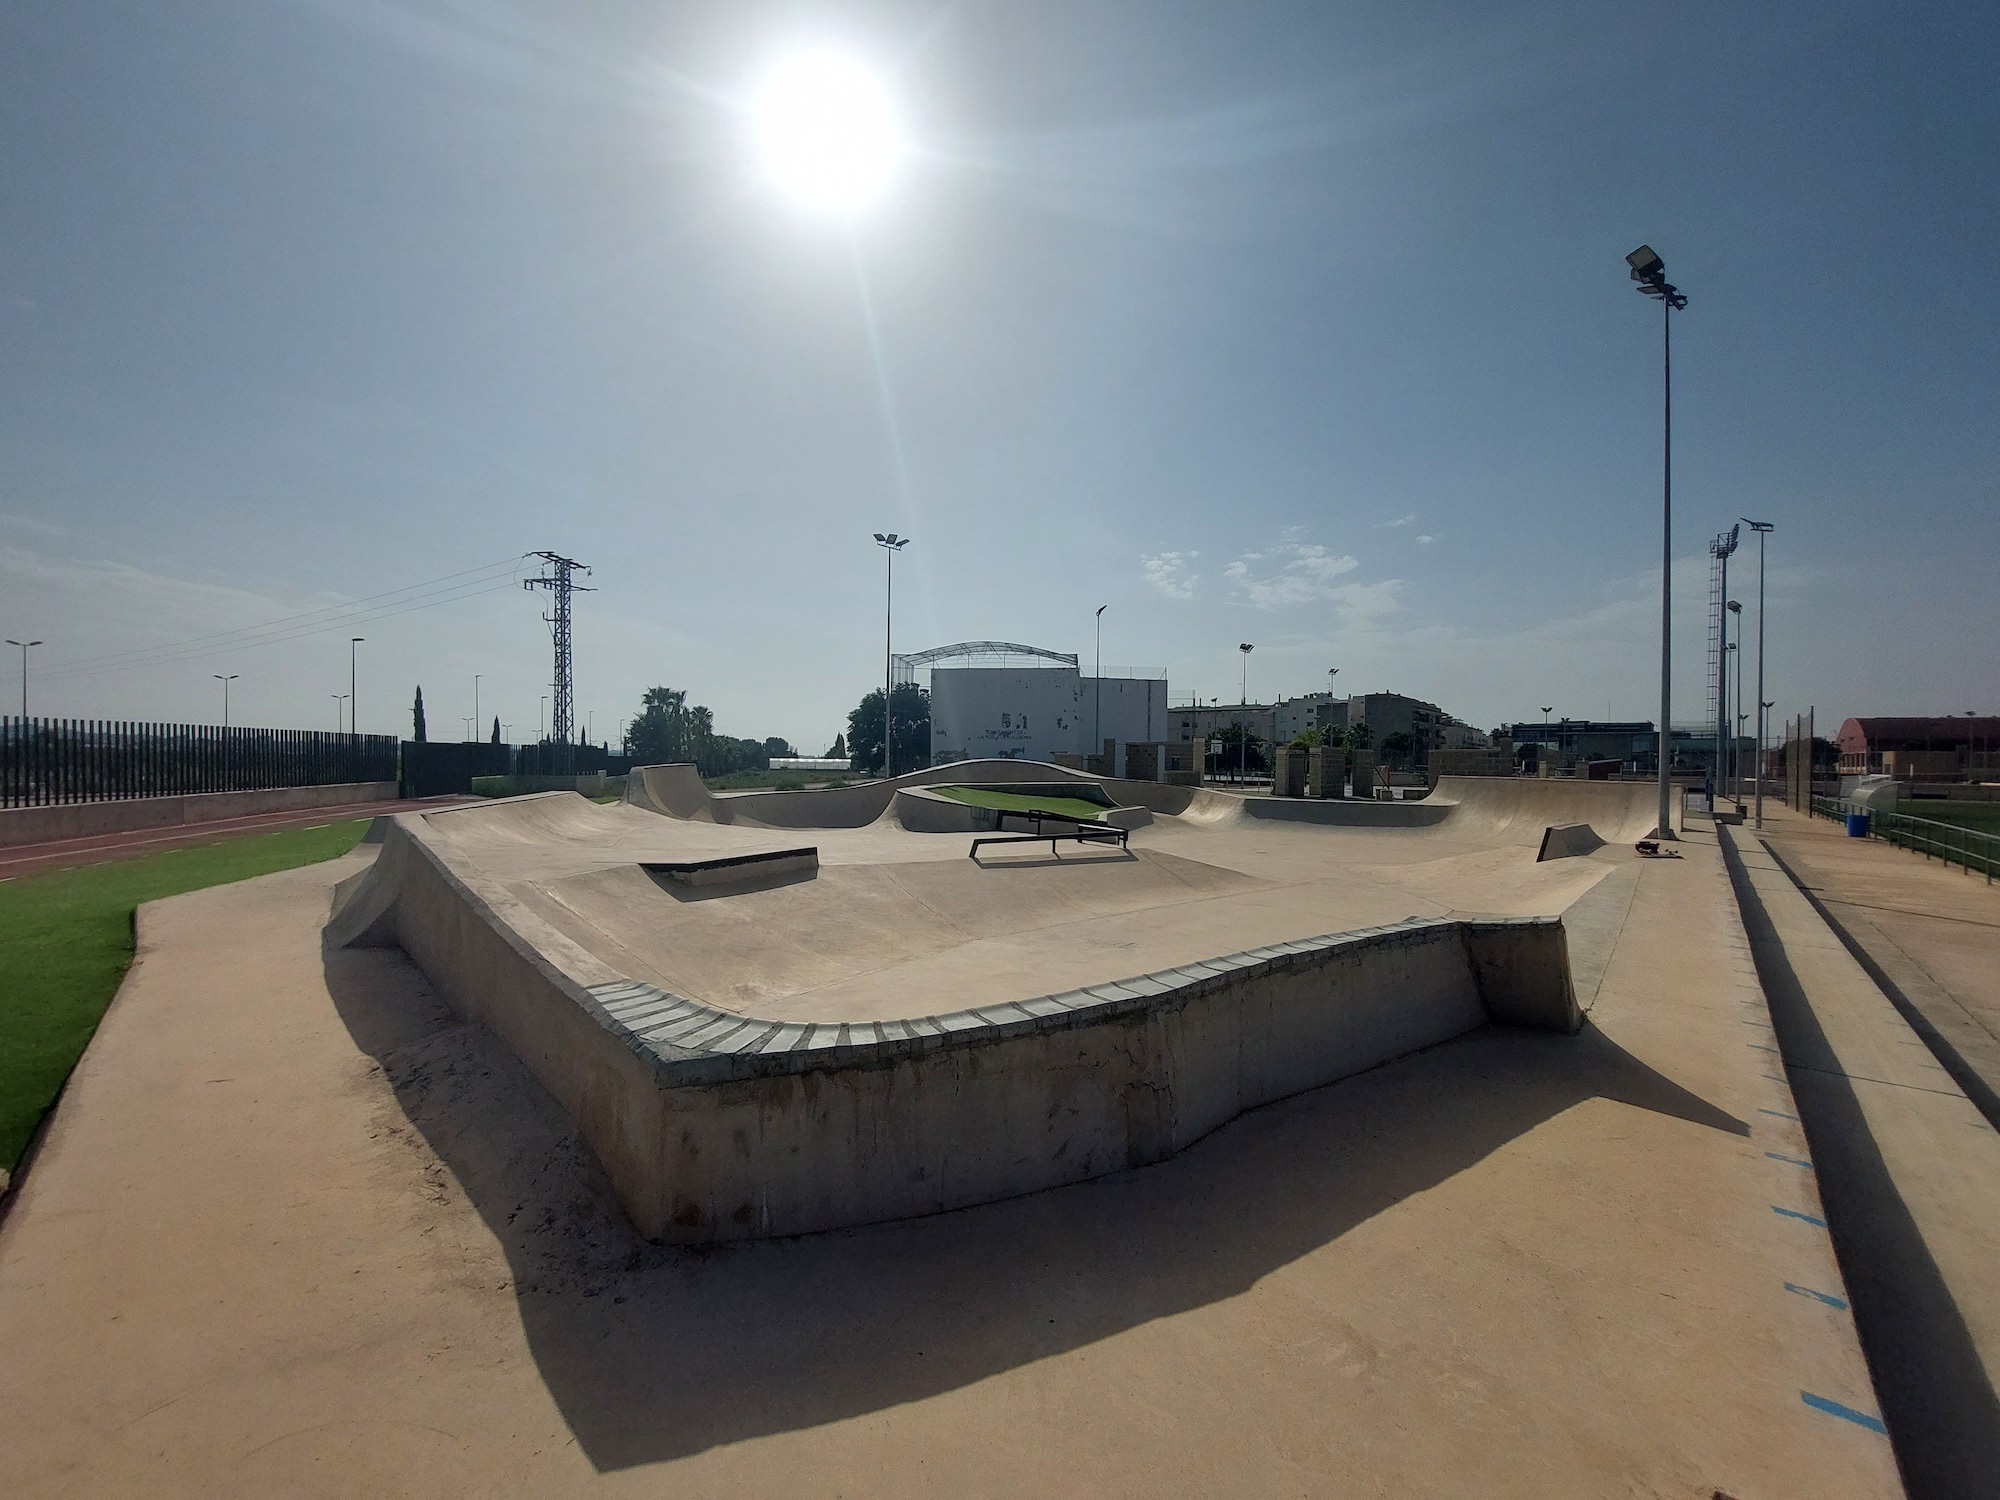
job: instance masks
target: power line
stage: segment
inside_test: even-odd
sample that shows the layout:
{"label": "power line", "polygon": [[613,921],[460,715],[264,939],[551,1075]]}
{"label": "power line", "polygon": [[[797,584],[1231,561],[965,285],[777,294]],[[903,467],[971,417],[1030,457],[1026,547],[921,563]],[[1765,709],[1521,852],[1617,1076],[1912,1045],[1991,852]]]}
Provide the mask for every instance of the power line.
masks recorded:
{"label": "power line", "polygon": [[[304,638],[513,587],[520,570],[520,559],[511,559],[357,600],[230,631],[214,632],[178,642],[76,659],[50,671],[50,677],[78,677],[164,665]],[[499,567],[508,571],[496,577]]]}

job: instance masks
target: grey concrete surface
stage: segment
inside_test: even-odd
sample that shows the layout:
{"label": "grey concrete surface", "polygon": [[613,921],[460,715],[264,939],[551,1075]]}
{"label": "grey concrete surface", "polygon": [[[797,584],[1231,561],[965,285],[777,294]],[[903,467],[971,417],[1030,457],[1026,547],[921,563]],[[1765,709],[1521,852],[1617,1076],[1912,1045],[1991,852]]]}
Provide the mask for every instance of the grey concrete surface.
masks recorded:
{"label": "grey concrete surface", "polygon": [[831,1497],[1396,1497],[1400,1500],[1596,1500],[1616,1496],[1885,1500],[1901,1493],[1887,1442],[1861,1421],[1877,1408],[1848,1315],[1788,1285],[1844,1297],[1812,1174],[1772,1156],[1804,1157],[1789,1089],[1740,1038],[1763,1004],[1713,847],[1691,844],[1686,860],[1622,864],[1622,913],[1586,1029],[1574,1038],[1494,1026],[1238,1119],[1169,1162],[999,1204],[862,1230],[702,1251],[649,1245],[630,1228],[574,1127],[505,1045],[452,1013],[398,951],[319,949],[331,884],[365,856],[155,903],[139,913],[139,957],[56,1113],[40,1160],[0,1232],[0,1445],[14,1497],[630,1496]]}

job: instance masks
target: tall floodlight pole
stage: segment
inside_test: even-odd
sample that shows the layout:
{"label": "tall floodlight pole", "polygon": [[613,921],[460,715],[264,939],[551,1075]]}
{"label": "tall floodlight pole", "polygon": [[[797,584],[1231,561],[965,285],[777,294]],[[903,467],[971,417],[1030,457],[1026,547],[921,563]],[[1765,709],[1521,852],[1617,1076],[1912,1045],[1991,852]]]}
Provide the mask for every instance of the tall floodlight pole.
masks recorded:
{"label": "tall floodlight pole", "polygon": [[892,642],[893,612],[893,561],[897,553],[910,542],[911,538],[892,533],[873,533],[874,542],[886,552],[887,574],[885,612],[885,666],[883,775],[885,779],[893,776],[892,743],[892,711],[893,671]]}
{"label": "tall floodlight pole", "polygon": [[223,684],[223,697],[224,709],[222,721],[222,727],[226,730],[229,726],[229,684],[238,678],[242,674],[211,674]]}
{"label": "tall floodlight pole", "polygon": [[1686,307],[1688,299],[1665,279],[1664,261],[1649,246],[1643,245],[1626,257],[1632,278],[1641,293],[1661,302],[1663,309],[1663,516],[1660,714],[1658,737],[1658,824],[1654,836],[1659,839],[1675,839],[1671,816],[1671,578],[1672,554],[1671,469],[1671,313]]}
{"label": "tall floodlight pole", "polygon": [[356,689],[356,649],[360,643],[364,643],[366,638],[350,638],[350,727],[358,734],[358,693]]}
{"label": "tall floodlight pole", "polygon": [[482,674],[475,674],[474,678],[475,692],[475,711],[471,721],[475,729],[480,719],[479,706],[480,683]]}
{"label": "tall floodlight pole", "polygon": [[1734,702],[1729,743],[1729,764],[1733,799],[1737,804],[1737,811],[1742,812],[1742,801],[1740,783],[1740,740],[1743,715],[1741,709],[1743,666],[1742,636],[1743,624],[1741,603],[1731,599],[1727,604],[1728,611],[1736,617],[1735,628],[1736,640],[1726,648],[1735,653],[1731,674],[1733,681],[1733,696]]}
{"label": "tall floodlight pole", "polygon": [[[1094,703],[1094,726],[1092,754],[1100,753],[1102,745],[1101,726],[1101,701],[1102,661],[1101,638],[1102,616],[1108,605],[1098,606],[1095,615],[1096,641],[1096,667]],[[1113,768],[1107,766],[1105,774],[1110,774]]]}
{"label": "tall floodlight pole", "polygon": [[579,570],[588,576],[592,570],[584,564],[547,550],[531,554],[543,560],[548,567],[542,576],[523,580],[524,589],[548,588],[552,597],[553,611],[544,619],[551,626],[554,650],[554,709],[552,731],[558,750],[558,773],[565,774],[574,771],[573,752],[570,748],[573,726],[573,685],[571,639],[572,610],[571,597],[574,592],[594,591],[575,583],[572,574]]}
{"label": "tall floodlight pole", "polygon": [[28,694],[28,650],[45,643],[41,640],[21,641],[9,638],[6,643],[21,649],[21,716],[24,720],[27,716]]}
{"label": "tall floodlight pole", "polygon": [[1757,535],[1759,546],[1757,687],[1757,757],[1755,767],[1756,782],[1754,826],[1761,831],[1763,825],[1763,761],[1766,730],[1765,710],[1770,706],[1765,700],[1765,538],[1774,528],[1775,524],[1740,518]]}
{"label": "tall floodlight pole", "polygon": [[[1249,717],[1246,710],[1239,724],[1239,783],[1247,779],[1247,748]],[[1242,703],[1247,711],[1247,666],[1249,655],[1254,648],[1253,643],[1240,643],[1238,648],[1242,656]]]}

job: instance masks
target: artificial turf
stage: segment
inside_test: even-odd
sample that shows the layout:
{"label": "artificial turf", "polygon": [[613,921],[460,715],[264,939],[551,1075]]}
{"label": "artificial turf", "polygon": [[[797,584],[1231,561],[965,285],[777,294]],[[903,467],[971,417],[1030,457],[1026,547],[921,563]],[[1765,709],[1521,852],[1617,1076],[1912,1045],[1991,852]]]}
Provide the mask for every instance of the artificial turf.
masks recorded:
{"label": "artificial turf", "polygon": [[368,826],[366,819],[224,839],[216,842],[0,882],[0,1170],[11,1171],[87,1045],[134,955],[134,910],[143,902],[331,859],[352,850]]}
{"label": "artificial turf", "polygon": [[928,789],[940,795],[971,805],[999,810],[1020,811],[1036,810],[1069,818],[1097,821],[1109,810],[1107,806],[1079,798],[1001,791],[980,787],[950,786],[934,786]]}

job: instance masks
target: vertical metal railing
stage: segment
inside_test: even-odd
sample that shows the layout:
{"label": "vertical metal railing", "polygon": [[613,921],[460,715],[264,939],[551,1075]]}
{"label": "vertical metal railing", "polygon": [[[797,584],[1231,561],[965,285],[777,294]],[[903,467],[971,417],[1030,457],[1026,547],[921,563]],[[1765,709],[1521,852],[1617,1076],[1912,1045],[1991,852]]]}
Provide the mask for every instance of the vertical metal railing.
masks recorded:
{"label": "vertical metal railing", "polygon": [[26,807],[168,795],[396,780],[399,742],[390,736],[76,719],[0,717],[0,807]]}

